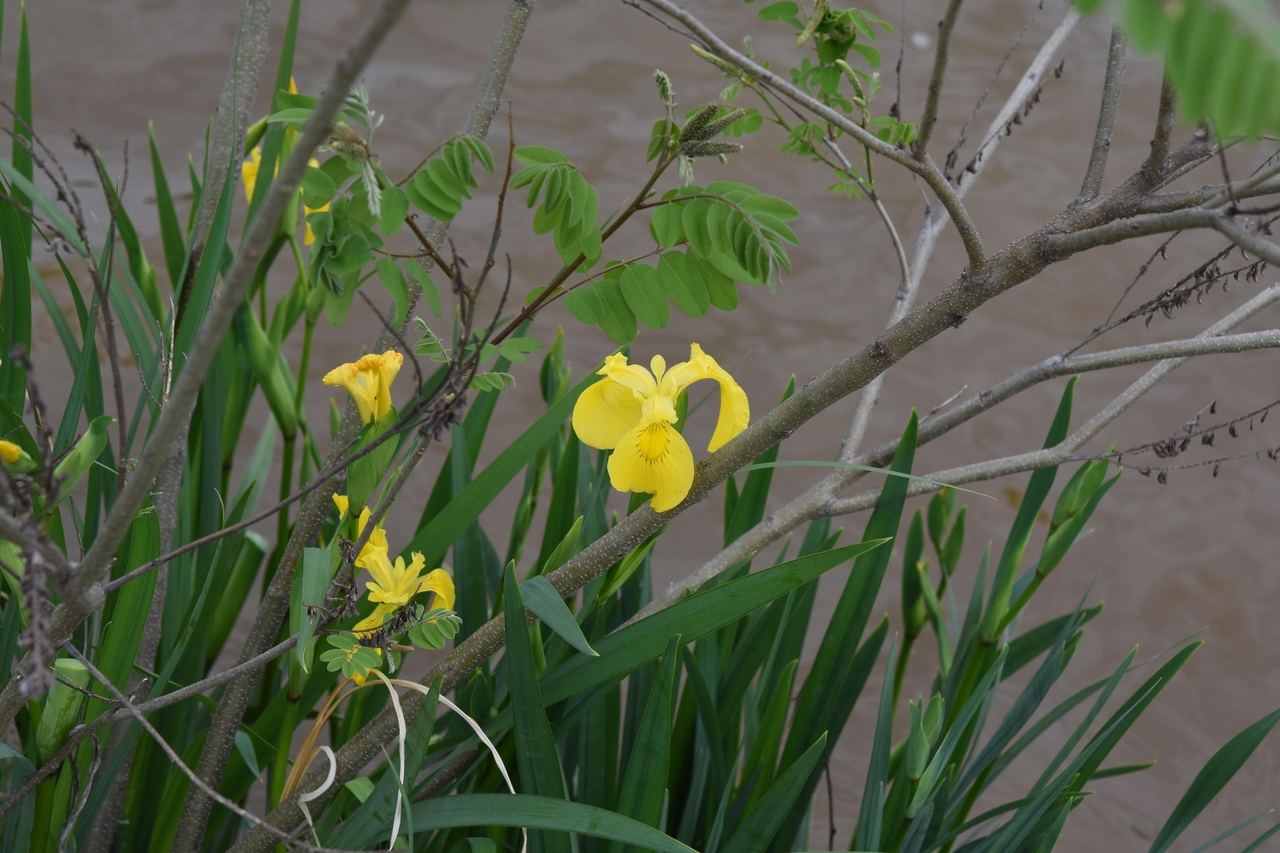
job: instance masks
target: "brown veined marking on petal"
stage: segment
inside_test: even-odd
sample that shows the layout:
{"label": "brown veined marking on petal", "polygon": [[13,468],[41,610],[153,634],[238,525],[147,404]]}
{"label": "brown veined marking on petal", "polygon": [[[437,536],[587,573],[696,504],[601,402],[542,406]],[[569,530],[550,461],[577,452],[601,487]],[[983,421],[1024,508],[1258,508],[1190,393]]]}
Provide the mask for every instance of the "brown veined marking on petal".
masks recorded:
{"label": "brown veined marking on petal", "polygon": [[651,465],[660,464],[669,455],[670,439],[667,431],[668,425],[663,420],[646,426],[641,437],[637,443],[637,447],[645,461]]}

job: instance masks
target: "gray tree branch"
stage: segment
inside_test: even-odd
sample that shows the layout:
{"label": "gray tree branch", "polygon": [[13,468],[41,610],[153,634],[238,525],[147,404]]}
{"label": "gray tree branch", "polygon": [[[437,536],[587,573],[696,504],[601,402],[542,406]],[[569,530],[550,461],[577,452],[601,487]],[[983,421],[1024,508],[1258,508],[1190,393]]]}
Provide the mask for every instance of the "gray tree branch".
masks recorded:
{"label": "gray tree branch", "polygon": [[1126,64],[1128,38],[1124,30],[1116,26],[1112,31],[1098,121],[1090,157],[1078,201],[1087,202],[1099,194],[1111,145],[1111,139],[1118,108],[1121,86]]}
{"label": "gray tree branch", "polygon": [[920,119],[918,134],[912,146],[912,151],[917,160],[922,160],[927,154],[928,147],[936,121],[945,74],[949,59],[949,50],[952,36],[963,0],[950,0],[944,16],[938,27],[938,38],[933,66],[927,92],[926,103]]}

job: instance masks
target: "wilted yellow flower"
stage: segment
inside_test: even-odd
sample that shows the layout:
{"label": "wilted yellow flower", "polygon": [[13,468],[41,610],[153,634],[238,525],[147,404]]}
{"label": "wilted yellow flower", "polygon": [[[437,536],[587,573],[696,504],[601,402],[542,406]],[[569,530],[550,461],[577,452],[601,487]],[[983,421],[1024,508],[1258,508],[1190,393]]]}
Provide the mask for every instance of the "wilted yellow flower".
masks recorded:
{"label": "wilted yellow flower", "polygon": [[324,384],[344,387],[356,402],[363,423],[368,424],[371,420],[380,421],[387,416],[392,407],[390,387],[403,362],[403,355],[393,349],[380,354],[367,354],[356,362],[344,364],[332,370],[323,377]]}
{"label": "wilted yellow flower", "polygon": [[11,465],[16,463],[22,458],[23,452],[18,445],[8,441],[0,440],[0,460],[7,464]]}
{"label": "wilted yellow flower", "polygon": [[365,567],[374,579],[366,584],[369,600],[377,605],[372,613],[353,627],[353,632],[357,634],[374,632],[385,621],[386,617],[407,605],[421,592],[431,592],[435,594],[433,606],[452,611],[455,599],[455,589],[450,575],[442,569],[435,569],[423,577],[419,577],[426,563],[422,553],[414,552],[407,568],[402,557],[397,557],[393,566],[385,551],[372,556]]}
{"label": "wilted yellow flower", "polygon": [[[250,153],[249,157],[242,162],[242,179],[247,201],[251,202],[261,167],[261,146],[256,146]],[[304,206],[304,219],[305,225],[304,244],[310,246],[314,241],[314,235],[309,222],[305,222],[305,215],[329,210],[329,204],[327,203],[317,209]],[[319,168],[320,164],[315,158],[310,158],[308,165],[314,168]],[[276,171],[278,174],[278,163]]]}
{"label": "wilted yellow flower", "polygon": [[591,447],[614,450],[607,466],[614,489],[653,494],[652,508],[659,513],[673,508],[687,496],[695,471],[690,447],[673,425],[678,421],[675,405],[680,392],[697,381],[712,379],[720,384],[721,400],[718,423],[707,450],[714,451],[745,429],[749,421],[748,397],[735,380],[695,343],[691,345],[691,358],[668,369],[662,356],[654,356],[651,362],[652,373],[639,365],[629,365],[624,355],[609,356],[599,374],[606,377],[585,390],[575,405],[572,421],[578,438]]}
{"label": "wilted yellow flower", "polygon": [[[389,547],[386,532],[380,525],[375,527],[368,540],[357,557],[355,565],[360,568],[369,568],[369,562],[373,559],[375,554],[381,554],[385,560]],[[371,516],[371,512],[367,506],[362,509],[357,525],[357,538],[362,534]],[[348,512],[349,501],[347,496],[335,494],[332,498],[340,513],[344,515]]]}

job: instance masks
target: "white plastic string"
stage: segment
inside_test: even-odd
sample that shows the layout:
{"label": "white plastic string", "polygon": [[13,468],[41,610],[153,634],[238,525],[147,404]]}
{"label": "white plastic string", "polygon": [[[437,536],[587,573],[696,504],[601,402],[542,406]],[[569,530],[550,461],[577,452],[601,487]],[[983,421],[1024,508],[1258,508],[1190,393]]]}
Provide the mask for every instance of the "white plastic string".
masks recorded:
{"label": "white plastic string", "polygon": [[298,802],[310,828],[317,846],[322,846],[315,831],[314,824],[308,808],[306,804],[324,794],[334,782],[336,776],[337,764],[333,750],[327,745],[323,745],[319,748],[326,756],[329,762],[329,771],[326,780],[317,788],[310,792],[299,795]]}
{"label": "white plastic string", "polygon": [[396,805],[389,845],[389,849],[394,847],[399,834],[404,800],[402,793],[405,786],[405,760],[407,727],[399,697],[394,688],[392,681],[377,668],[371,670],[388,688],[397,718],[399,730],[399,789],[396,796]]}
{"label": "white plastic string", "polygon": [[[502,760],[496,747],[486,734],[478,723],[444,695],[439,695],[438,700],[463,718],[490,751],[511,793],[516,793],[510,776]],[[391,683],[415,690],[425,695],[430,695],[430,689],[416,682],[400,679],[391,679]],[[527,828],[522,827],[523,844],[520,853],[528,853],[528,835]]]}

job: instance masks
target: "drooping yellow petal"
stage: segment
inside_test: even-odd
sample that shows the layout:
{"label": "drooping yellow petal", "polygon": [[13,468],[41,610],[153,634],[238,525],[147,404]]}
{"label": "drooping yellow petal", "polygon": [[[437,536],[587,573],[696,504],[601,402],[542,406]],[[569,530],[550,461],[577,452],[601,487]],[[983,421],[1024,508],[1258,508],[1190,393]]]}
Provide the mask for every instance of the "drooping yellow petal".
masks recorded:
{"label": "drooping yellow petal", "polygon": [[403,355],[398,351],[390,350],[383,353],[379,371],[380,378],[378,389],[376,418],[381,421],[389,413],[393,406],[390,392],[390,388],[403,363]]}
{"label": "drooping yellow petal", "polygon": [[347,496],[334,493],[331,497],[341,516],[347,513],[349,504],[349,500]]}
{"label": "drooping yellow petal", "polygon": [[718,382],[721,393],[720,408],[716,428],[708,447],[709,451],[714,452],[745,429],[750,421],[749,401],[745,392],[727,372],[710,356],[705,354],[697,344],[692,344],[693,356],[702,359],[710,378]]}
{"label": "drooping yellow petal", "polygon": [[572,420],[575,433],[584,444],[599,449],[613,449],[620,439],[640,421],[642,402],[640,397],[631,389],[609,378],[605,378],[585,389],[575,404]]}
{"label": "drooping yellow petal", "polygon": [[693,383],[706,379],[716,380],[719,385],[721,393],[720,409],[716,428],[708,447],[708,451],[715,451],[741,432],[749,423],[750,413],[747,395],[727,371],[720,367],[716,360],[705,353],[695,342],[691,347],[691,355],[689,361],[678,364],[667,371],[660,386],[659,392],[672,398]]}
{"label": "drooping yellow petal", "polygon": [[[447,610],[453,610],[456,598],[454,584],[450,575],[443,569],[437,568],[429,573],[421,582],[419,592],[432,592],[436,595],[434,606],[443,608]],[[414,557],[422,557],[415,553]]]}
{"label": "drooping yellow petal", "polygon": [[375,409],[376,395],[371,393],[367,383],[368,377],[362,377],[355,364],[349,363],[338,366],[324,376],[322,381],[327,385],[343,387],[351,396],[356,404],[363,423],[368,424],[372,418]]}
{"label": "drooping yellow petal", "polygon": [[674,405],[670,399],[658,396],[645,401],[643,418],[638,425],[622,437],[609,460],[608,469],[613,487],[618,490],[653,494],[652,508],[659,513],[677,506],[686,496],[693,482],[694,462],[689,446],[672,425],[676,419]]}
{"label": "drooping yellow petal", "polygon": [[358,636],[366,636],[381,627],[387,616],[397,610],[396,605],[378,604],[369,616],[361,620],[352,628],[352,632]]}
{"label": "drooping yellow petal", "polygon": [[12,465],[22,458],[22,450],[17,444],[4,440],[0,440],[0,458],[4,463]]}
{"label": "drooping yellow petal", "polygon": [[246,200],[251,202],[261,164],[261,146],[257,146],[250,153],[248,158],[242,162],[242,181],[246,196]]}

